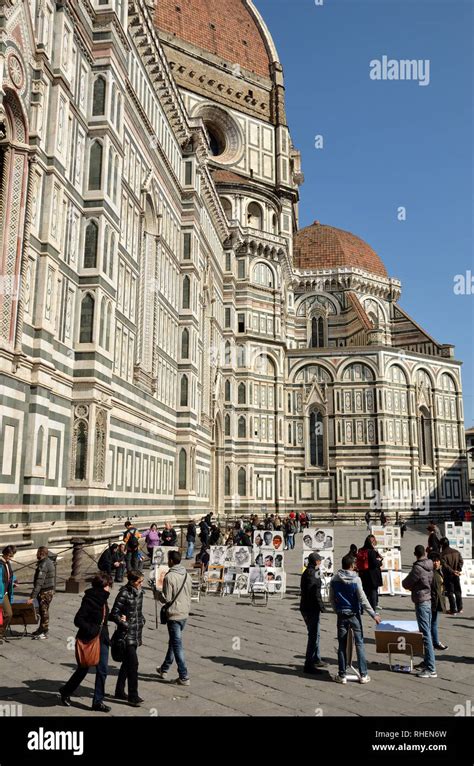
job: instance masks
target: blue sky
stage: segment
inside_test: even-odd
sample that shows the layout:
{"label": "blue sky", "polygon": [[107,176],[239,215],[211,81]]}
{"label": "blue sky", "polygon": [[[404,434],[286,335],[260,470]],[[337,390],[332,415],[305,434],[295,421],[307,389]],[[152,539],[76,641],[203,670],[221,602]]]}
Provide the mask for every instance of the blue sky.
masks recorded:
{"label": "blue sky", "polygon": [[[474,3],[468,0],[326,0],[318,7],[313,0],[255,0],[275,40],[285,72],[288,120],[295,145],[302,153],[305,182],[301,190],[300,223],[303,227],[316,220],[354,232],[368,242],[382,258],[390,275],[402,280],[401,306],[437,341],[456,345],[455,358],[462,361],[466,426],[474,425],[473,294],[455,295],[454,276],[474,270],[473,257],[473,29]],[[370,61],[383,58],[430,60],[430,83],[423,87],[414,81],[370,80]],[[314,149],[315,135],[323,135],[324,149]],[[406,221],[398,221],[397,213],[400,206],[406,207]]]}

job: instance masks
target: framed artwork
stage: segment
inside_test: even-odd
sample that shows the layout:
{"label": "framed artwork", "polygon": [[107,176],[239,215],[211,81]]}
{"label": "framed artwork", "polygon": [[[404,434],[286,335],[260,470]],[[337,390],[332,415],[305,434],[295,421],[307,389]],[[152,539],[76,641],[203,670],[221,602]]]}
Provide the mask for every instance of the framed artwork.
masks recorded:
{"label": "framed artwork", "polygon": [[322,562],[321,560],[320,569],[321,573],[327,576],[332,576],[334,569],[334,552],[330,551],[322,552],[323,558]]}
{"label": "framed artwork", "polygon": [[264,545],[264,531],[260,530],[255,530],[253,534],[253,543],[254,547],[260,547]]}
{"label": "framed artwork", "polygon": [[276,551],[272,548],[264,548],[262,547],[259,552],[259,553],[255,559],[254,564],[255,566],[268,567],[274,567],[275,561]]}
{"label": "framed artwork", "polygon": [[179,551],[179,547],[167,546],[157,546],[153,548],[153,558],[152,562],[154,566],[167,565],[168,559],[168,552],[173,551]]}
{"label": "framed artwork", "polygon": [[393,528],[392,526],[393,547],[401,547],[401,530],[399,526],[394,526]]}
{"label": "framed artwork", "polygon": [[232,561],[233,565],[243,568],[248,568],[251,564],[252,554],[252,550],[250,547],[242,546],[233,546],[232,551]]}
{"label": "framed artwork", "polygon": [[393,595],[402,595],[406,592],[402,585],[402,579],[404,579],[404,575],[399,571],[393,571],[393,569],[390,573],[390,578],[391,590]]}
{"label": "framed artwork", "polygon": [[255,583],[263,583],[264,581],[265,571],[264,567],[256,566],[252,566],[249,570],[249,588],[251,589]]}
{"label": "framed artwork", "polygon": [[275,551],[274,558],[274,567],[277,569],[284,569],[284,554],[283,552],[279,553],[278,551]]}
{"label": "framed artwork", "polygon": [[382,584],[379,589],[379,595],[391,595],[391,591],[390,572],[386,571],[381,571],[382,579]]}
{"label": "framed artwork", "polygon": [[224,593],[228,594],[232,594],[234,591],[234,587],[235,579],[238,571],[234,568],[224,568]]}
{"label": "framed artwork", "polygon": [[283,532],[266,530],[264,531],[256,531],[254,534],[254,545],[266,548],[273,548],[274,550],[283,551],[284,547],[284,537]]}
{"label": "framed artwork", "polygon": [[159,565],[155,567],[155,586],[156,590],[161,592],[163,588],[163,581],[165,576],[169,570],[169,567],[166,565]]}
{"label": "framed artwork", "polygon": [[334,530],[329,528],[321,528],[317,527],[314,529],[306,529],[303,533],[303,550],[318,550],[316,551],[330,550],[334,550]]}
{"label": "framed artwork", "polygon": [[237,574],[235,578],[234,585],[234,589],[233,591],[234,595],[241,595],[248,594],[249,590],[249,573],[244,573],[240,572],[242,573]]}
{"label": "framed artwork", "polygon": [[209,553],[209,565],[219,565],[223,566],[225,564],[227,556],[227,546],[210,546]]}
{"label": "framed artwork", "polygon": [[224,566],[213,566],[209,565],[207,575],[207,591],[210,593],[214,592],[218,592],[221,588],[224,582]]}

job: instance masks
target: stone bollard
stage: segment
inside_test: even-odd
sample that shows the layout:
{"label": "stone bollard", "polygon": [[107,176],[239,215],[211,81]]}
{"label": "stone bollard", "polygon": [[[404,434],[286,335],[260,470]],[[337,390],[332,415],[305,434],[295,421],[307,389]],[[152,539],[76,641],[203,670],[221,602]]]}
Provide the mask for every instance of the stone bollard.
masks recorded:
{"label": "stone bollard", "polygon": [[78,538],[73,538],[71,541],[73,545],[72,566],[71,575],[66,582],[65,588],[65,592],[79,594],[85,587],[86,581],[82,574],[83,550],[85,544],[85,540]]}

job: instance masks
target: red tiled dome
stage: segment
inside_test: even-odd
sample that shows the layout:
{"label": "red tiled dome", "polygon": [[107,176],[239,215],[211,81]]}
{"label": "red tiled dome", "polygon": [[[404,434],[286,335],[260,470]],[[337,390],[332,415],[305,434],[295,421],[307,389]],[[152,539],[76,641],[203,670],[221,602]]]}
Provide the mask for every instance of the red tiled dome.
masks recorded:
{"label": "red tiled dome", "polygon": [[302,269],[315,270],[350,267],[362,269],[368,272],[384,277],[388,276],[385,267],[377,253],[363,240],[351,233],[331,226],[321,224],[317,221],[311,225],[297,232],[294,241],[294,263],[296,267]]}
{"label": "red tiled dome", "polygon": [[267,48],[262,31],[244,0],[157,0],[154,12],[155,25],[160,30],[222,58],[226,61],[265,77],[270,77],[269,66],[271,57]]}

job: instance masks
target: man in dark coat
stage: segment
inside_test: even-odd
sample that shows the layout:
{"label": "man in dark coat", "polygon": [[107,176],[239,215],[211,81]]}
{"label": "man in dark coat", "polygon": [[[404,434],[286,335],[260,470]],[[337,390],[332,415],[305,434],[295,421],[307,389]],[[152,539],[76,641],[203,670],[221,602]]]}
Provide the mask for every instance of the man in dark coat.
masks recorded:
{"label": "man in dark coat", "polygon": [[322,557],[317,553],[311,553],[308,558],[308,565],[301,577],[301,589],[300,610],[306,625],[308,633],[308,638],[304,668],[304,672],[308,674],[317,674],[320,670],[328,667],[327,663],[322,661],[320,653],[320,616],[325,610],[321,594],[321,579],[319,567]]}
{"label": "man in dark coat", "polygon": [[197,528],[195,522],[192,520],[188,523],[186,536],[187,546],[186,559],[190,559],[193,558],[194,548]]}
{"label": "man in dark coat", "polygon": [[[144,579],[141,571],[131,570],[127,575],[128,583],[121,588],[115,600],[110,616],[110,620],[116,623],[125,632],[125,656],[120,668],[115,689],[115,699],[126,700],[134,707],[139,707],[143,701],[138,694],[138,664],[137,649],[142,643],[142,632],[145,621],[142,610],[143,600],[142,584]],[[128,695],[125,694],[125,684],[128,680]]]}
{"label": "man in dark coat", "polygon": [[[110,712],[111,708],[104,704],[105,688],[105,682],[107,677],[109,645],[108,619],[109,613],[107,602],[112,584],[112,576],[108,573],[103,572],[94,577],[91,588],[85,591],[80,608],[75,617],[74,624],[79,628],[76,638],[88,643],[100,634],[100,655],[99,664],[94,668],[96,673],[92,710],[100,712]],[[89,668],[78,667],[66,684],[59,689],[61,700],[65,706],[71,706],[70,698],[87,675]]]}
{"label": "man in dark coat", "polygon": [[161,535],[162,546],[173,546],[173,547],[177,545],[177,534],[175,530],[169,522],[167,522],[163,531]]}
{"label": "man in dark coat", "polygon": [[424,545],[416,545],[414,552],[416,559],[411,571],[402,582],[402,586],[411,592],[411,597],[414,604],[419,630],[423,635],[424,653],[424,662],[418,677],[425,678],[437,678],[432,636],[432,603],[433,562],[426,557]]}
{"label": "man in dark coat", "polygon": [[202,546],[207,546],[209,543],[209,538],[210,528],[206,520],[207,519],[202,519],[200,523],[200,534],[199,534]]}
{"label": "man in dark coat", "polygon": [[462,614],[463,610],[463,604],[460,577],[463,565],[463,560],[459,551],[449,546],[448,538],[444,537],[440,539],[441,559],[445,589],[448,597],[450,609],[448,615],[453,616],[456,614]]}

